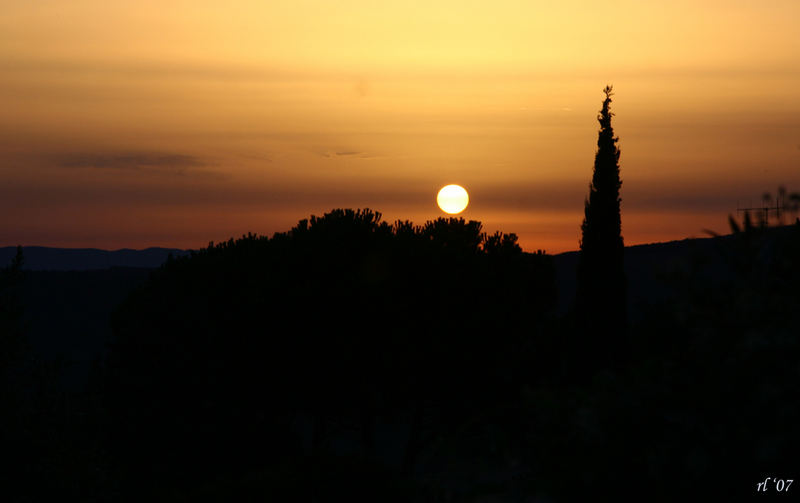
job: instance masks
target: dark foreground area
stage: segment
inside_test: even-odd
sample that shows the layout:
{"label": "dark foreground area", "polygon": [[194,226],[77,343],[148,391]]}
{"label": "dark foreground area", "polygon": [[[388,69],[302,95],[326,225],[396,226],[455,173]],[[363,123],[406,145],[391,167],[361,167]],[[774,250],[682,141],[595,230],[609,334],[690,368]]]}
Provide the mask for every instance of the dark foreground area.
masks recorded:
{"label": "dark foreground area", "polygon": [[[478,222],[442,218],[418,227],[404,221],[389,225],[372,211],[337,210],[270,238],[250,235],[171,259],[156,270],[129,267],[83,272],[28,271],[13,264],[3,271],[0,287],[0,328],[2,336],[2,443],[11,467],[2,473],[3,501],[452,501],[721,500],[773,495],[789,500],[799,488],[785,483],[800,477],[800,346],[800,227],[750,228],[725,237],[626,250],[629,327],[622,339],[592,329],[571,309],[576,255],[523,254],[514,235],[484,235]],[[626,357],[613,364],[601,356],[618,352]]]}

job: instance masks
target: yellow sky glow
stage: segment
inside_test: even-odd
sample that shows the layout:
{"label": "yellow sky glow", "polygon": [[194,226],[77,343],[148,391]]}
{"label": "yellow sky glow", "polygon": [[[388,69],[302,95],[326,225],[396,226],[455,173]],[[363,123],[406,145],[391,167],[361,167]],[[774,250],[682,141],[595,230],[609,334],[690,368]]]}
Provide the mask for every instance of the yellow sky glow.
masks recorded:
{"label": "yellow sky glow", "polygon": [[193,248],[250,231],[267,234],[288,229],[300,219],[338,207],[369,207],[382,212],[386,220],[409,219],[419,222],[441,216],[435,197],[442,184],[459,183],[471,193],[464,218],[482,220],[487,231],[517,232],[525,250],[567,251],[576,248],[597,138],[597,115],[606,83],[614,84],[614,128],[620,138],[624,237],[631,244],[702,235],[703,228],[725,231],[727,214],[782,184],[800,191],[800,38],[795,34],[800,5],[796,0],[761,3],[746,0],[646,2],[417,1],[164,1],[110,2],[97,0],[0,2],[0,245],[94,246],[104,248],[163,246]]}

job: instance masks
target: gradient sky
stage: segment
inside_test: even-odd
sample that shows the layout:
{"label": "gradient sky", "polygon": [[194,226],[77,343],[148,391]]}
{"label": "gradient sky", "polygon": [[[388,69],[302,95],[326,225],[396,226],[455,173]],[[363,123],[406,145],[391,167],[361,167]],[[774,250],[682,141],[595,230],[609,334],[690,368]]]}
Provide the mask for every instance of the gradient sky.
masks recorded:
{"label": "gradient sky", "polygon": [[438,188],[454,182],[468,188],[471,203],[463,217],[482,221],[486,231],[517,232],[524,249],[558,252],[576,249],[593,164],[603,86],[614,84],[613,125],[620,139],[624,237],[627,245],[704,235],[703,228],[727,232],[727,215],[782,185],[800,191],[800,4],[797,0],[744,1],[431,1],[318,0],[220,1],[0,0],[0,244],[106,248],[162,246],[196,248],[248,232],[267,234],[287,230],[300,219],[338,207],[368,207],[382,212],[385,220],[409,219],[419,223],[443,215],[434,202]]}

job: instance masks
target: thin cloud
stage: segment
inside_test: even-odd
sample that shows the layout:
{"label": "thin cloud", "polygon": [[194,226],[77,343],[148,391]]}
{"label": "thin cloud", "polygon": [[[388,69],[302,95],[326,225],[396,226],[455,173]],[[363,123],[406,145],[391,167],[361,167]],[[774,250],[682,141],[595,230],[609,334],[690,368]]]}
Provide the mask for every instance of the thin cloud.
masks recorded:
{"label": "thin cloud", "polygon": [[[698,185],[679,181],[661,180],[640,181],[624,180],[621,195],[624,219],[625,211],[638,212],[644,211],[659,212],[679,211],[684,212],[701,212],[718,211],[724,214],[736,210],[737,201],[758,200],[763,190],[771,191],[771,184],[765,181],[762,189],[754,189],[752,181],[717,181],[715,190],[705,188],[711,183]],[[536,212],[582,210],[588,193],[588,182],[572,180],[478,186],[470,192],[474,208]]]}
{"label": "thin cloud", "polygon": [[377,156],[371,155],[366,152],[362,151],[352,150],[336,150],[328,149],[320,151],[315,152],[323,157],[330,158],[349,158],[368,159],[372,159],[377,158]]}
{"label": "thin cloud", "polygon": [[137,169],[156,168],[183,169],[208,165],[198,157],[182,154],[140,153],[110,154],[82,153],[64,155],[59,164],[65,167],[88,167],[104,169]]}
{"label": "thin cloud", "polygon": [[223,173],[207,169],[216,165],[214,162],[194,155],[156,152],[125,152],[123,153],[81,153],[57,154],[53,156],[57,165],[67,168],[87,168],[107,170],[134,171],[180,175],[225,177]]}

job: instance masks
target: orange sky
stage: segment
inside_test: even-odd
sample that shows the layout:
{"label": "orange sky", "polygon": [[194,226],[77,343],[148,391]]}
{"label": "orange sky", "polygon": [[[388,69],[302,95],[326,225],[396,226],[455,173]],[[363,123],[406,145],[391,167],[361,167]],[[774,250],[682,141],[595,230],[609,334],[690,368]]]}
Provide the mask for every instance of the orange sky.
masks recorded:
{"label": "orange sky", "polygon": [[0,244],[114,248],[160,246],[195,248],[247,232],[267,234],[288,229],[300,219],[338,207],[369,207],[382,212],[385,220],[410,219],[419,223],[443,215],[434,202],[439,187],[455,182],[469,189],[471,202],[463,217],[482,221],[487,231],[517,232],[525,250],[543,249],[553,253],[577,248],[584,201],[591,175],[603,86],[614,84],[613,125],[620,138],[624,236],[626,245],[704,235],[702,229],[727,230],[726,216],[781,184],[800,191],[800,10],[797,0],[759,2],[742,0],[646,2],[426,1],[380,2],[361,0],[182,1],[0,0]]}

